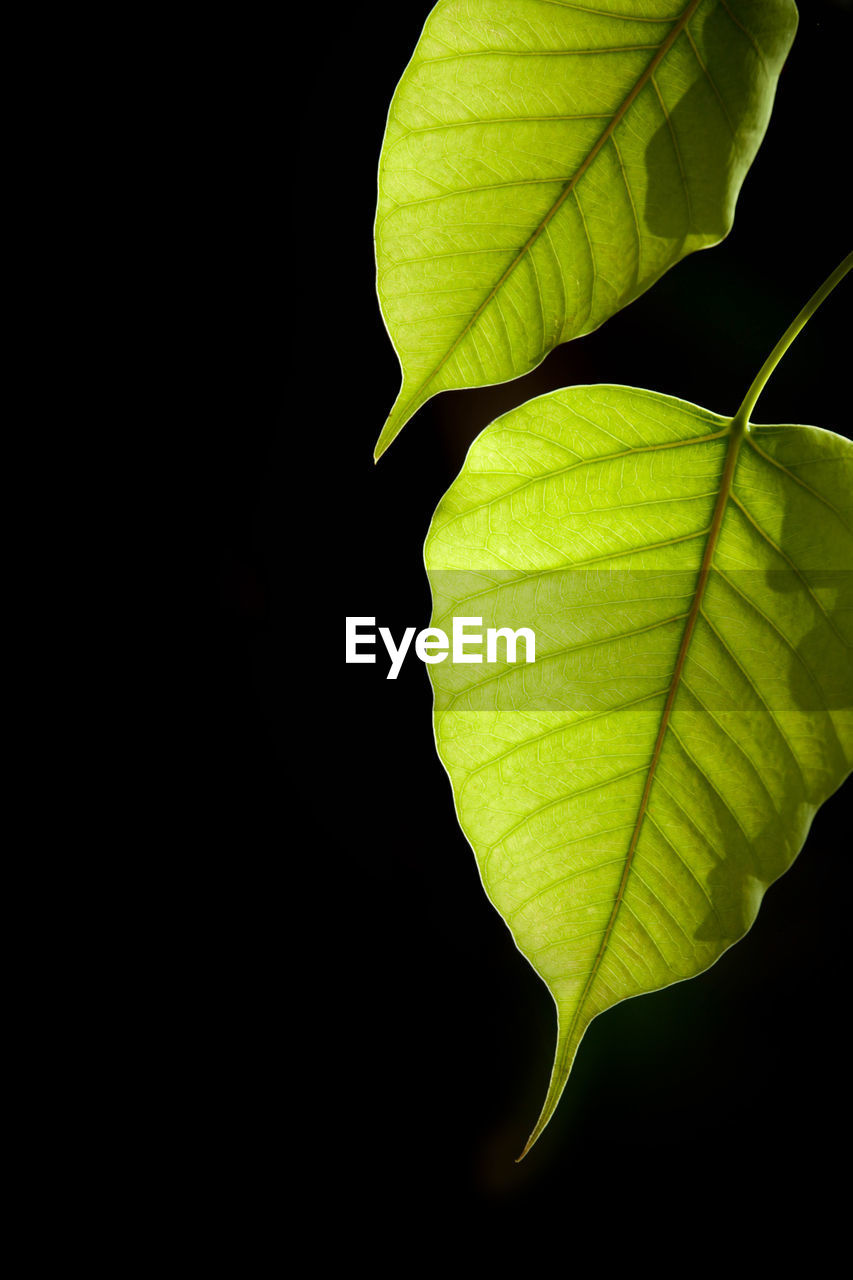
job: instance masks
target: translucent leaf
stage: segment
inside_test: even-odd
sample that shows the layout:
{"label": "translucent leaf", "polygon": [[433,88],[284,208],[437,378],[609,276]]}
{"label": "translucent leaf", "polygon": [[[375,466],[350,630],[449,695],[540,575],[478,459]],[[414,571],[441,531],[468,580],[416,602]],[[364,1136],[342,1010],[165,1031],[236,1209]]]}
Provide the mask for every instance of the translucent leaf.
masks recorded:
{"label": "translucent leaf", "polygon": [[482,618],[482,628],[529,627],[536,636],[535,662],[433,664],[436,745],[451,778],[459,821],[474,850],[486,891],[557,1004],[558,1042],[550,1090],[532,1142],[554,1111],[585,1029],[594,1017],[616,1003],[702,972],[751,926],[766,888],[792,864],[818,808],[846,777],[853,757],[853,444],[830,432],[804,426],[740,427],[699,407],[647,391],[613,385],[569,389],[533,401],[493,423],[473,444],[463,470],[436,510],[425,548],[434,602],[433,625],[449,629],[451,616]]}
{"label": "translucent leaf", "polygon": [[737,194],[767,127],[779,72],[794,37],[798,14],[792,0],[602,0],[589,5],[558,0],[442,0],[433,10],[391,104],[380,164],[376,241],[379,298],[384,318],[402,364],[403,386],[377,443],[377,458],[417,409],[440,390],[501,382],[531,371],[555,345],[591,331],[637,296],[687,253],[717,243],[731,228]]}

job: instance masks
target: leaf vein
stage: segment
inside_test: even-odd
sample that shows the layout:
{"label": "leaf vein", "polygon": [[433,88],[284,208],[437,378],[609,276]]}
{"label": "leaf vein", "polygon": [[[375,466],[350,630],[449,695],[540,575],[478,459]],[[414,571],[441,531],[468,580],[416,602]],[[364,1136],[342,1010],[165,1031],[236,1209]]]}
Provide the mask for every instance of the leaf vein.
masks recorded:
{"label": "leaf vein", "polygon": [[433,369],[421,383],[400,412],[405,412],[417,402],[459,345],[471,330],[504,282],[527,253],[561,207],[574,187],[592,163],[609,137],[630,108],[637,96],[668,52],[681,30],[702,0],[690,0],[661,44],[650,47],[656,50],[648,64],[574,174],[564,182],[564,188],[512,262],[501,276]]}

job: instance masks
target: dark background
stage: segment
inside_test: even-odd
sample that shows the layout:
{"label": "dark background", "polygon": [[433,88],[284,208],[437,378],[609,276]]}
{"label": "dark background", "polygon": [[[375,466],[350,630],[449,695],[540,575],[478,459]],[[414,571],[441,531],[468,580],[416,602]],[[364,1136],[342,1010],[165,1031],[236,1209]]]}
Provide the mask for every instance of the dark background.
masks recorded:
{"label": "dark background", "polygon": [[[845,965],[851,813],[850,784],[823,807],[795,867],[769,890],[754,929],[703,976],[610,1010],[587,1033],[557,1115],[527,1161],[513,1164],[539,1111],[551,1066],[555,1021],[551,999],[485,897],[432,741],[430,688],[424,667],[412,658],[394,683],[377,667],[343,665],[344,616],[371,615],[397,633],[430,617],[421,546],[433,511],[477,434],[496,416],[536,394],[577,382],[618,382],[672,393],[720,413],[733,412],[769,349],[813,290],[851,248],[848,188],[850,5],[805,2],[766,138],[741,193],[734,229],[720,246],[691,256],[599,332],[559,348],[527,378],[499,387],[444,394],[421,410],[375,468],[371,450],[399,387],[398,365],[376,303],[372,238],[376,169],[388,104],[430,7],[425,3],[341,7],[284,36],[260,26],[219,33],[188,134],[187,161],[204,190],[210,270],[201,299],[203,428],[198,435],[197,481],[209,516],[204,537],[212,574],[198,659],[208,678],[200,716],[204,746],[198,806],[198,878],[182,889],[193,901],[186,1017],[175,1017],[176,1063],[186,1074],[186,1140],[224,1205],[242,1201],[263,1219],[294,1194],[322,1211],[326,1227],[369,1245],[402,1221],[426,1242],[456,1220],[499,1227],[509,1240],[541,1227],[563,1240],[616,1244],[626,1228],[642,1226],[647,1247],[678,1221],[702,1251],[742,1230],[758,1245],[767,1231],[836,1233],[841,1191],[834,1160],[850,1141]],[[853,285],[849,279],[822,308],[773,377],[755,414],[760,422],[804,422],[851,434],[848,375]],[[283,108],[280,87],[302,70],[309,77]]]}

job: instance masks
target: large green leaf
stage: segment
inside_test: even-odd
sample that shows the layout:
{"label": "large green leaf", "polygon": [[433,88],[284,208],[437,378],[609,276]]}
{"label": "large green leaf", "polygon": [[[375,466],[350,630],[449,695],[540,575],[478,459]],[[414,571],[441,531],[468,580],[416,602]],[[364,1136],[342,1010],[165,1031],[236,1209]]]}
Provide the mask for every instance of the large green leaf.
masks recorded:
{"label": "large green leaf", "polygon": [[481,617],[483,627],[526,626],[536,633],[536,662],[494,665],[433,664],[436,741],[451,779],[460,823],[474,850],[486,891],[558,1006],[558,1043],[550,1090],[532,1142],[553,1113],[586,1027],[612,1004],[702,972],[751,926],[766,887],[788,868],[802,846],[816,809],[843,781],[853,758],[853,445],[835,433],[804,426],[749,427],[664,395],[620,386],[588,386],[540,397],[496,421],[473,444],[463,470],[438,507],[425,547],[436,625],[448,630],[450,616]]}
{"label": "large green leaf", "polygon": [[767,127],[779,71],[793,39],[798,15],[792,0],[598,0],[588,5],[560,0],[439,0],[392,100],[380,164],[376,240],[379,296],[383,315],[403,368],[403,386],[377,443],[377,458],[421,405],[438,391],[500,382],[527,373],[557,344],[594,330],[689,252],[719,242],[731,227],[737,194]]}

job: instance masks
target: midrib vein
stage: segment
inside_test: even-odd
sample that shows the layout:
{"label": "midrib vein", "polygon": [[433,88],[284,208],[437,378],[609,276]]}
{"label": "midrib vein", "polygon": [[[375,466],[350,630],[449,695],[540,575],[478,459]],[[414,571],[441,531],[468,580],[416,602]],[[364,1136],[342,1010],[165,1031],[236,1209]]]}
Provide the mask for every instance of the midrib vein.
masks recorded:
{"label": "midrib vein", "polygon": [[683,672],[705,591],[730,494],[739,449],[745,434],[742,423],[734,422],[731,428],[730,442],[720,483],[720,488],[708,534],[694,597],[689,610],[650,763],[617,894],[592,968],[589,974],[565,1039],[559,1069],[562,1073],[565,1058],[570,1052],[575,1030],[604,956],[621,907],[647,810],[650,794]]}
{"label": "midrib vein", "polygon": [[684,28],[703,0],[691,0],[685,8],[637,81],[579,167],[566,184],[560,195],[461,331],[434,368],[395,416],[400,417],[414,405],[463,341],[512,273],[542,234],[601,150]]}

